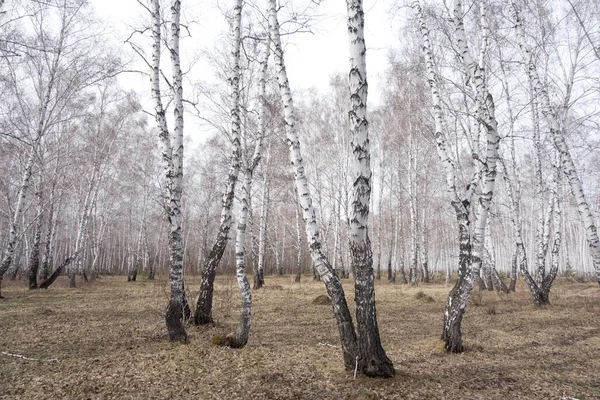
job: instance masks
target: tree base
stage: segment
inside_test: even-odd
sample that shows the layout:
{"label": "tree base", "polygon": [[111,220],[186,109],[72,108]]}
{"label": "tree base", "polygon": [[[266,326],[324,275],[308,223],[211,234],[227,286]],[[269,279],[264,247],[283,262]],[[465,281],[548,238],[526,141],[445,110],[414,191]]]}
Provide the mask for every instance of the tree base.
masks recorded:
{"label": "tree base", "polygon": [[183,305],[171,300],[167,308],[165,316],[166,323],[168,331],[169,339],[172,342],[187,342],[187,334],[183,323],[184,317],[184,310]]}
{"label": "tree base", "polygon": [[395,376],[395,370],[391,361],[384,354],[383,357],[369,357],[368,359],[361,363],[360,370],[362,373],[369,377],[374,377],[389,378]]}

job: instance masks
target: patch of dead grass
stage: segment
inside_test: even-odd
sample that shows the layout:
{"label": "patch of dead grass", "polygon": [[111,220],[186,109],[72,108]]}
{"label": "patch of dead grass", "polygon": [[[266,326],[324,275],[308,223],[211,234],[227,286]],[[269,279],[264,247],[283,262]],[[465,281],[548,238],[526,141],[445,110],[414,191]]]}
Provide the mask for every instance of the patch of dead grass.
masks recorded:
{"label": "patch of dead grass", "polygon": [[[108,277],[73,290],[63,278],[49,290],[28,291],[20,282],[9,282],[2,292],[7,299],[0,301],[0,350],[36,359],[31,361],[0,354],[0,399],[108,398],[295,399],[498,398],[558,399],[564,396],[600,400],[600,382],[597,375],[597,361],[600,357],[600,290],[593,284],[559,283],[552,292],[550,305],[541,309],[533,306],[526,288],[520,286],[517,293],[507,295],[483,291],[477,307],[469,307],[464,318],[463,333],[467,351],[460,355],[447,354],[440,339],[442,314],[449,288],[439,285],[410,287],[378,281],[376,291],[379,325],[383,344],[397,371],[397,377],[385,380],[356,377],[343,369],[338,333],[330,307],[312,304],[312,300],[325,293],[323,284],[303,277],[301,284],[291,284],[288,277],[266,277],[267,287],[253,292],[253,315],[250,341],[244,349],[231,349],[210,345],[211,337],[233,331],[237,326],[239,314],[239,296],[233,277],[219,276],[215,288],[215,325],[203,327],[188,326],[188,344],[172,344],[167,341],[164,319],[168,285],[165,279],[127,283],[124,277]],[[192,278],[186,284],[193,305],[200,280]],[[343,280],[349,305],[354,306],[352,281]]]}

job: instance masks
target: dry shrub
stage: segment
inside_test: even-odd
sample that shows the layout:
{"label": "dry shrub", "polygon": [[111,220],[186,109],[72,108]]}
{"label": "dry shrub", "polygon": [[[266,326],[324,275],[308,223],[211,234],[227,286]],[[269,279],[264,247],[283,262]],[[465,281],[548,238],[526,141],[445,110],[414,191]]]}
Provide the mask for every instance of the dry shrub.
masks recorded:
{"label": "dry shrub", "polygon": [[326,295],[323,294],[318,296],[312,301],[313,304],[320,305],[330,305],[331,303],[331,299]]}
{"label": "dry shrub", "polygon": [[495,315],[497,314],[497,310],[495,305],[491,305],[487,307],[486,306],[485,313],[491,315]]}
{"label": "dry shrub", "polygon": [[263,288],[267,290],[274,290],[279,291],[283,290],[283,286],[279,285],[264,285]]}
{"label": "dry shrub", "polygon": [[432,303],[436,301],[430,296],[426,294],[422,291],[420,291],[415,294],[414,298],[424,303]]}
{"label": "dry shrub", "polygon": [[482,290],[474,289],[470,297],[469,301],[471,305],[477,307],[482,305],[483,303],[483,294]]}

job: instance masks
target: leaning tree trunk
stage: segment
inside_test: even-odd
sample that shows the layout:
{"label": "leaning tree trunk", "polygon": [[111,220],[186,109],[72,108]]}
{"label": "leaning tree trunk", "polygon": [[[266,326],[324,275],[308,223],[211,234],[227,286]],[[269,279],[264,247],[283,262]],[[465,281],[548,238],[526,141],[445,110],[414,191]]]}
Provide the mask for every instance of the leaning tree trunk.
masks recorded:
{"label": "leaning tree trunk", "polygon": [[350,159],[350,172],[353,185],[350,195],[348,212],[349,228],[349,246],[355,279],[355,292],[358,345],[358,369],[366,375],[376,377],[391,377],[395,375],[395,371],[381,344],[377,320],[371,243],[368,232],[368,222],[371,191],[371,174],[367,110],[367,94],[366,49],[364,35],[364,14],[361,0],[347,0],[349,46],[350,52],[350,70],[349,75],[350,97],[350,108],[349,115],[352,157]]}
{"label": "leaning tree trunk", "polygon": [[563,173],[567,176],[571,189],[576,201],[578,211],[583,223],[598,284],[600,285],[600,240],[598,235],[597,228],[583,189],[582,183],[580,179],[556,115],[551,106],[549,95],[547,89],[540,79],[529,48],[527,44],[521,18],[514,0],[512,0],[513,14],[519,44],[525,63],[527,72],[531,81],[536,94],[540,100],[541,112],[545,119],[554,142],[554,144],[560,155]]}
{"label": "leaning tree trunk", "polygon": [[[417,0],[413,5],[418,14],[420,29],[423,40],[422,48],[426,63],[428,81],[432,95],[435,124],[435,134],[438,152],[446,173],[447,186],[451,197],[451,202],[456,214],[459,233],[459,263],[458,280],[448,297],[444,318],[442,338],[445,342],[445,349],[450,352],[463,352],[461,323],[474,282],[474,277],[478,275],[481,263],[484,240],[484,231],[495,184],[496,168],[499,140],[495,115],[493,98],[486,88],[483,69],[473,60],[468,47],[462,18],[463,14],[461,0],[454,0],[454,13],[455,31],[459,48],[459,54],[465,68],[470,77],[470,81],[477,96],[478,112],[481,116],[487,133],[487,145],[485,162],[476,173],[464,196],[459,196],[456,186],[456,174],[454,164],[448,153],[443,127],[442,104],[436,76],[428,30],[424,21],[420,4]],[[469,219],[469,207],[480,175],[483,180],[477,210],[473,240],[471,238]],[[482,7],[482,25],[485,26],[485,7]],[[482,42],[487,43],[487,29],[483,29],[484,35]]]}
{"label": "leaning tree trunk", "polygon": [[234,11],[233,44],[231,55],[231,74],[229,81],[231,94],[231,108],[230,112],[231,122],[231,141],[233,149],[226,185],[222,198],[222,207],[218,234],[203,268],[200,289],[194,319],[195,325],[205,325],[213,322],[212,313],[214,282],[217,268],[225,251],[232,222],[232,208],[235,195],[235,188],[241,165],[241,145],[240,138],[241,122],[239,105],[240,101],[240,81],[241,77],[240,60],[241,38],[241,4],[236,0]]}
{"label": "leaning tree trunk", "polygon": [[[486,86],[483,68],[473,60],[468,46],[464,27],[462,5],[461,0],[454,0],[454,18],[456,35],[460,57],[466,70],[470,76],[470,80],[477,98],[480,113],[483,119],[482,123],[486,129],[487,145],[484,163],[480,164],[478,172],[482,181],[481,193],[478,197],[472,243],[471,264],[467,266],[467,270],[455,287],[448,299],[443,337],[446,343],[446,350],[453,352],[459,352],[463,351],[461,329],[461,323],[473,285],[475,277],[479,275],[484,247],[484,233],[495,186],[496,168],[498,157],[499,140],[494,101]],[[485,8],[482,4],[481,17],[483,26],[485,27]],[[483,29],[482,43],[487,43],[487,29]]]}
{"label": "leaning tree trunk", "polygon": [[314,266],[325,285],[332,302],[332,306],[340,336],[345,368],[351,370],[355,368],[357,352],[357,340],[352,319],[341,283],[321,249],[320,233],[305,171],[297,130],[295,123],[294,106],[286,70],[277,17],[277,4],[275,0],[269,0],[268,8],[269,27],[273,44],[276,74],[280,91],[281,100],[283,104],[286,141],[289,148],[290,159],[293,169],[296,188],[298,192],[298,200],[302,209],[303,218],[305,222],[308,244]]}

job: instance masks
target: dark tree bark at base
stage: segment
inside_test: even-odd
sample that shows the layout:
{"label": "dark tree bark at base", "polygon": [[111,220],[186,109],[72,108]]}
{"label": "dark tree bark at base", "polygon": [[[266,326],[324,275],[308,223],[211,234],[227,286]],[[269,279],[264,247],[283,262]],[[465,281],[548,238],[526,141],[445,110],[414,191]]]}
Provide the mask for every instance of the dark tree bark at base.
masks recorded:
{"label": "dark tree bark at base", "polygon": [[262,270],[258,270],[256,274],[254,275],[253,284],[253,289],[259,289],[263,287],[264,285],[264,275]]}
{"label": "dark tree bark at base", "polygon": [[301,281],[301,274],[299,271],[294,277],[294,283],[300,283]]}
{"label": "dark tree bark at base", "polygon": [[444,330],[442,335],[442,339],[445,343],[445,348],[447,352],[454,353],[462,353],[464,349],[462,342],[461,324],[464,311],[454,316],[454,318],[450,319],[446,315],[444,322]]}
{"label": "dark tree bark at base", "polygon": [[72,262],[73,258],[74,257],[68,257],[50,276],[47,280],[43,281],[39,286],[40,289],[46,289],[51,285],[53,284],[56,279],[60,276],[65,268]]}
{"label": "dark tree bark at base", "polygon": [[[202,276],[199,295],[198,297],[196,310],[194,316],[194,323],[197,325],[204,325],[213,323],[212,315],[212,311],[214,287],[214,282],[217,268],[222,258],[226,247],[228,234],[230,229],[229,225],[221,223],[218,235],[202,271]],[[233,200],[233,193],[231,197]]]}
{"label": "dark tree bark at base", "polygon": [[[204,325],[213,323],[212,314],[212,308],[214,287],[214,283],[216,272],[216,267],[221,259],[216,259],[217,254],[213,254],[212,253],[204,267],[201,282],[200,290],[193,322],[197,325]],[[225,247],[220,253],[221,257]]]}
{"label": "dark tree bark at base", "polygon": [[168,331],[169,339],[172,342],[183,342],[187,341],[187,334],[183,323],[184,317],[184,304],[171,300],[168,305],[165,316],[165,319]]}
{"label": "dark tree bark at base", "polygon": [[354,370],[356,363],[356,357],[358,353],[357,344],[357,338],[352,319],[346,300],[341,283],[338,277],[334,275],[330,282],[325,284],[328,294],[331,299],[331,303],[336,320],[340,337],[344,361],[345,370]]}
{"label": "dark tree bark at base", "polygon": [[38,287],[37,281],[38,267],[36,266],[31,268],[30,267],[29,276],[29,289],[37,289]]}
{"label": "dark tree bark at base", "polygon": [[367,236],[367,243],[361,246],[353,244],[350,247],[355,274],[355,292],[358,345],[358,369],[368,377],[394,377],[395,371],[392,362],[387,356],[381,344],[377,320],[376,305],[370,243]]}

